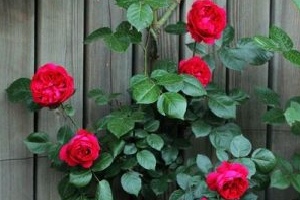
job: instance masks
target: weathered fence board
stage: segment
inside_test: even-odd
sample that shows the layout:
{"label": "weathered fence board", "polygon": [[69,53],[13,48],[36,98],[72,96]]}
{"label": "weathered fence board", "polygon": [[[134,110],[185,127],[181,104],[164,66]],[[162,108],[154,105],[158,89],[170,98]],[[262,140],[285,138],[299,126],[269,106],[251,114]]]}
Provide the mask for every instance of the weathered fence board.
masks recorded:
{"label": "weathered fence board", "polygon": [[[283,59],[282,55],[276,55],[272,63],[273,67],[273,73],[271,74],[273,78],[272,84],[275,91],[281,94],[281,103],[283,108],[285,108],[285,105],[288,99],[293,96],[299,95],[300,91],[299,83],[300,71],[296,66]],[[294,47],[299,50],[300,44],[299,30],[300,24],[300,13],[296,8],[292,1],[285,1],[275,0],[273,7],[274,12],[273,15],[273,24],[282,28],[290,35],[294,42]],[[290,132],[290,128],[285,126],[277,126],[272,128],[272,134],[270,140],[271,148],[274,152],[280,156],[287,158],[291,158],[291,157],[295,151],[299,152],[300,148],[300,138],[294,135]],[[291,188],[291,190],[284,192],[276,190],[272,190],[270,193],[270,199],[286,199],[286,195],[291,199],[295,199],[300,196],[298,195]]]}
{"label": "weathered fence board", "polygon": [[[76,92],[71,102],[76,110],[76,116],[75,120],[80,128],[82,125],[82,110],[83,88],[83,38],[84,24],[83,18],[84,6],[83,1],[79,0],[66,1],[53,0],[49,1],[38,1],[37,26],[38,35],[37,44],[37,56],[39,66],[48,62],[54,62],[65,66],[68,71],[74,77]],[[48,162],[47,158],[39,158],[38,165],[38,192],[37,190],[38,199],[59,199],[57,191],[57,184],[62,175],[53,171],[49,172],[50,163]],[[43,109],[39,114],[38,123],[38,130],[49,133],[54,140],[59,127],[64,123],[65,119],[55,111],[51,112],[47,109]],[[74,131],[78,127],[72,127]]]}
{"label": "weathered fence board", "polygon": [[[37,200],[48,200],[59,199],[57,191],[57,183],[62,175],[51,169],[46,157],[40,156],[35,163],[22,141],[31,132],[35,129],[49,133],[54,140],[58,127],[66,120],[55,112],[50,112],[46,109],[39,113],[36,121],[33,114],[29,114],[23,106],[9,104],[4,90],[12,81],[19,77],[31,77],[35,67],[39,66],[47,62],[55,62],[65,66],[75,79],[76,93],[71,102],[77,111],[76,120],[79,126],[90,128],[95,120],[108,113],[109,107],[100,107],[87,98],[87,91],[96,88],[100,88],[109,93],[116,92],[124,93],[119,99],[122,104],[130,103],[127,92],[130,76],[143,68],[143,54],[139,46],[130,47],[126,53],[114,53],[109,51],[101,40],[85,46],[83,42],[84,37],[97,28],[107,26],[115,29],[121,20],[125,19],[124,12],[113,4],[112,0],[63,0],[46,0],[42,1],[32,0],[0,0],[0,54],[1,58],[0,69],[0,123],[2,128],[0,144],[0,200],[21,199],[27,200],[31,199],[36,191]],[[228,10],[228,21],[236,30],[235,35],[237,39],[257,35],[268,35],[269,25],[274,24],[281,27],[289,33],[295,42],[295,48],[299,49],[300,45],[299,29],[300,25],[300,14],[291,1],[273,0],[214,0]],[[214,79],[217,84],[225,89],[241,88],[253,97],[255,86],[270,86],[282,95],[282,106],[286,102],[287,98],[300,93],[299,81],[300,71],[283,59],[281,55],[276,55],[274,60],[263,66],[249,68],[242,72],[233,72],[226,69],[217,62],[218,67],[214,73]],[[291,134],[288,127],[281,126],[268,128],[265,124],[260,122],[260,117],[268,109],[256,99],[251,99],[247,104],[241,107],[238,113],[237,123],[241,125],[244,133],[253,143],[254,148],[267,146],[280,155],[290,157],[295,150],[300,151],[300,138]],[[159,59],[172,59],[177,62],[182,59],[189,58],[193,53],[185,48],[185,43],[190,42],[188,36],[180,37],[167,34],[162,31],[158,37],[158,48]],[[260,199],[278,200],[295,198],[296,194],[292,189],[285,192],[270,190],[265,197],[264,191],[260,195]],[[193,0],[185,0],[183,5],[172,15],[171,22],[175,22],[179,19],[184,20]],[[212,150],[206,141],[198,140],[191,151],[187,151],[186,156]],[[119,191],[115,199],[130,199]],[[38,177],[37,183],[33,184],[35,173]],[[34,164],[37,164],[37,171],[34,171]],[[37,191],[33,190],[36,185]]]}
{"label": "weathered fence board", "polygon": [[29,77],[33,74],[34,54],[34,2],[29,0],[2,0],[0,3],[0,53],[1,58],[0,69],[0,117],[1,130],[0,149],[0,199],[21,199],[28,200],[32,199],[33,193],[33,172],[32,167],[33,162],[32,155],[26,149],[22,141],[33,129],[33,114],[29,114],[24,106],[9,103],[5,94],[5,90],[12,81],[20,77]]}

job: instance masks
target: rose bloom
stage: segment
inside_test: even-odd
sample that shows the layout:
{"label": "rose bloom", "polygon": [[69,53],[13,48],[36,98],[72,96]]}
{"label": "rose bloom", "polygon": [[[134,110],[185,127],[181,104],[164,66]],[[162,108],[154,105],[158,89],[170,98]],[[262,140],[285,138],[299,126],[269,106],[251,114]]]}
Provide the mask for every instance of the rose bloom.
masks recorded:
{"label": "rose bloom", "polygon": [[210,69],[206,63],[206,62],[201,59],[200,57],[196,56],[193,57],[189,59],[180,61],[179,66],[179,73],[188,74],[193,76],[198,79],[201,84],[205,87],[211,80],[212,78],[212,74]]}
{"label": "rose bloom", "polygon": [[248,169],[243,165],[239,163],[236,163],[222,162],[220,166],[216,168],[216,171],[214,172],[209,173],[206,179],[207,184],[209,189],[215,191],[217,191],[221,196],[221,197],[227,200],[236,200],[240,198],[246,191],[248,189],[249,183],[247,177],[248,173]]}
{"label": "rose bloom", "polygon": [[74,92],[74,83],[73,79],[63,67],[53,63],[47,63],[39,68],[37,72],[33,76],[31,81],[30,88],[34,102],[42,106],[48,107],[53,107],[57,106],[67,100]]}
{"label": "rose bloom", "polygon": [[196,0],[192,5],[191,9],[187,15],[187,29],[190,33],[193,39],[197,42],[204,42],[208,44],[213,44],[215,40],[220,38],[222,32],[226,26],[226,14],[225,10],[217,5],[213,2],[209,0]]}
{"label": "rose bloom", "polygon": [[100,153],[101,149],[97,138],[94,134],[87,131],[83,129],[80,129],[77,133],[69,142],[62,146],[59,153],[59,158],[63,161],[65,161],[68,165],[72,167],[75,166],[80,165],[84,168],[88,168],[92,166],[93,162],[97,159]]}

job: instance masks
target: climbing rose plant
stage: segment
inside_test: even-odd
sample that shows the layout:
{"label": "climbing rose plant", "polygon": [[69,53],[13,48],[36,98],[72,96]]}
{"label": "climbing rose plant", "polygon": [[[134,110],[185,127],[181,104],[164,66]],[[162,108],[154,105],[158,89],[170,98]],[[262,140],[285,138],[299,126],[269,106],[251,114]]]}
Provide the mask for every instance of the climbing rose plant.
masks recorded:
{"label": "climbing rose plant", "polygon": [[[291,166],[287,160],[277,158],[270,150],[263,148],[253,149],[252,145],[235,122],[237,106],[248,100],[248,95],[239,89],[225,92],[213,83],[213,70],[218,67],[214,59],[219,59],[226,68],[233,70],[242,70],[250,65],[261,65],[269,61],[273,56],[275,51],[283,54],[285,58],[296,64],[300,64],[295,57],[298,51],[292,48],[291,40],[284,30],[274,26],[270,30],[270,37],[258,36],[251,38],[242,38],[234,45],[234,28],[226,24],[226,11],[211,0],[195,0],[187,14],[187,22],[179,22],[175,24],[165,24],[171,13],[181,2],[173,2],[166,0],[153,1],[125,0],[116,0],[117,5],[127,12],[127,21],[120,22],[115,31],[108,27],[101,27],[90,34],[85,40],[86,45],[100,39],[111,51],[124,52],[132,44],[141,46],[145,57],[144,70],[142,74],[136,74],[130,78],[129,92],[133,103],[129,105],[114,104],[118,99],[118,94],[107,94],[101,89],[91,89],[87,95],[100,106],[112,106],[109,114],[99,119],[95,119],[93,126],[86,128],[79,127],[73,119],[76,110],[67,103],[74,93],[74,79],[61,64],[47,63],[39,67],[31,79],[21,78],[14,81],[6,90],[10,101],[23,103],[34,113],[46,108],[60,112],[70,122],[59,128],[56,141],[52,141],[47,134],[41,131],[29,134],[24,143],[33,154],[47,154],[54,168],[65,174],[57,187],[62,199],[81,199],[112,200],[117,195],[110,185],[118,180],[124,192],[140,199],[156,199],[168,193],[170,184],[176,184],[176,188],[169,196],[169,200],[222,199],[226,200],[247,199],[258,199],[254,192],[272,187],[282,189],[291,185],[300,193],[299,180],[299,169],[291,167],[287,170],[281,170],[282,166]],[[150,54],[148,50],[156,46],[156,40],[162,28],[173,35],[189,34],[194,41],[186,46],[191,49],[193,56],[183,58],[177,64],[170,60],[157,60],[148,63],[148,57],[158,58],[159,56]],[[274,103],[279,96],[269,88],[257,88],[257,95],[265,104],[274,106],[264,115],[264,122],[269,124],[278,123],[273,117],[280,115],[281,123],[287,123],[295,134],[299,134],[299,115],[294,112],[300,105],[299,98],[291,98],[289,106],[284,110]],[[212,155],[201,151],[194,157],[184,157],[182,152],[191,145],[191,140],[202,139],[207,138],[214,150]],[[216,52],[208,53],[202,48],[214,44]],[[150,39],[143,41],[142,34],[146,34]],[[157,11],[166,7],[160,17]],[[296,153],[295,160],[299,159]]]}

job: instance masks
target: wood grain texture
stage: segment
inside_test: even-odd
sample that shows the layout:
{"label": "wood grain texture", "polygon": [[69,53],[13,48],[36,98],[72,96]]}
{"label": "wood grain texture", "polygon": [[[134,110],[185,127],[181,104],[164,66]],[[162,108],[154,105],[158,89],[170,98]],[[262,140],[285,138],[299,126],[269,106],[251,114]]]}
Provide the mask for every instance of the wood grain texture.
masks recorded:
{"label": "wood grain texture", "polygon": [[[299,68],[285,60],[281,55],[276,54],[273,63],[273,89],[281,95],[282,107],[285,107],[285,104],[288,99],[293,96],[299,96],[300,92],[300,86],[299,88],[300,80],[300,72]],[[300,16],[299,12],[295,6],[292,1],[285,1],[275,0],[274,3],[273,13],[274,19],[273,24],[280,27],[287,32],[294,42],[294,49],[300,49],[300,38],[299,34],[300,24]],[[272,135],[270,139],[271,146],[273,151],[277,154],[286,158],[290,158],[294,152],[300,152],[300,138],[292,134],[289,127],[285,126],[277,126],[272,128]],[[293,199],[299,197],[291,188],[290,190],[284,191],[272,190],[270,193],[270,199]]]}
{"label": "wood grain texture", "polygon": [[1,126],[0,138],[0,199],[18,199],[31,200],[33,195],[33,172],[32,168],[33,160],[31,155],[24,145],[23,140],[29,133],[33,131],[33,114],[30,114],[23,105],[9,103],[7,97],[5,90],[13,81],[20,77],[26,77],[30,78],[33,72],[34,68],[34,1],[30,0],[2,0],[0,3],[0,54],[1,58],[0,67],[0,122]]}
{"label": "wood grain texture", "polygon": [[[254,97],[254,90],[256,86],[268,87],[268,64],[261,66],[250,66],[241,72],[230,71],[229,88],[231,89],[236,88],[240,88],[250,95],[250,100],[240,107],[237,116],[237,123],[241,126],[245,136],[251,140],[254,148],[265,147],[266,143],[266,125],[261,122],[260,116],[268,109]],[[235,29],[235,35],[237,39],[248,37],[252,37],[256,35],[268,35],[268,31],[270,20],[270,0],[263,0],[265,1],[256,0],[250,1],[244,0],[238,1],[229,1],[229,22]]]}
{"label": "wood grain texture", "polygon": [[[74,95],[67,103],[71,103],[76,110],[75,120],[80,128],[82,125],[82,119],[83,79],[83,53],[84,7],[84,2],[80,0],[66,0],[64,1],[56,0],[50,1],[39,1],[38,6],[38,34],[38,62],[39,66],[49,62],[54,62],[63,65],[73,77],[75,82],[76,93]],[[59,199],[57,191],[57,183],[62,174],[50,170],[49,162],[46,162],[44,158],[40,158],[38,165],[38,199],[45,200]],[[51,138],[54,140],[60,126],[64,124],[65,120],[62,116],[46,108],[45,108],[39,113],[38,126],[39,130],[50,134]],[[72,127],[74,131],[78,128]],[[46,182],[45,179],[50,181]]]}
{"label": "wood grain texture", "polygon": [[[119,99],[122,104],[126,104],[129,103],[129,97],[126,91],[129,86],[129,78],[132,74],[132,51],[131,47],[124,53],[111,52],[102,41],[96,41],[86,46],[85,70],[86,76],[86,91],[97,88],[101,89],[108,93],[117,92],[123,93]],[[86,33],[87,35],[98,28],[103,27],[109,27],[113,30],[123,21],[125,20],[124,11],[117,7],[112,1],[106,0],[102,1],[88,1],[87,6]],[[87,103],[86,121],[89,127],[97,119],[107,114],[110,108],[106,107],[100,107],[90,100],[88,100]]]}
{"label": "wood grain texture", "polygon": [[[92,89],[99,88],[108,93],[122,93],[121,97],[117,100],[123,105],[129,104],[130,100],[127,91],[129,87],[129,80],[132,74],[132,47],[129,47],[126,52],[122,53],[111,52],[102,41],[96,41],[86,46],[85,71],[86,77],[85,81],[86,85],[85,89],[88,91]],[[100,1],[88,1],[87,6],[86,33],[87,35],[98,28],[103,27],[110,27],[113,31],[121,22],[126,20],[124,11],[115,5],[115,2],[108,0],[102,0]],[[88,100],[85,95],[86,103],[86,111],[85,113],[87,126],[89,127],[98,119],[106,115],[112,109],[107,106],[97,106],[92,100]],[[114,190],[114,199],[129,199],[122,189],[120,183],[113,186]]]}

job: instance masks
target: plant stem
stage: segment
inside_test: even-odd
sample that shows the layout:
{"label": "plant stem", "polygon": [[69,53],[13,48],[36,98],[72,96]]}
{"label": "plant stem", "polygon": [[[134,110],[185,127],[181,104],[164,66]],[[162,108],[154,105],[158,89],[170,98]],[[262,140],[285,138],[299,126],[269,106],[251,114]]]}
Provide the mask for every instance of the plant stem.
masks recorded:
{"label": "plant stem", "polygon": [[175,0],[167,9],[165,13],[163,15],[157,22],[153,24],[153,29],[156,30],[160,29],[160,27],[166,23],[166,22],[170,17],[172,13],[177,7],[181,2],[183,0]]}
{"label": "plant stem", "polygon": [[79,129],[79,127],[75,121],[72,117],[66,114],[64,105],[62,103],[60,107],[62,108],[63,113],[62,113],[64,117],[69,119],[76,129]]}

